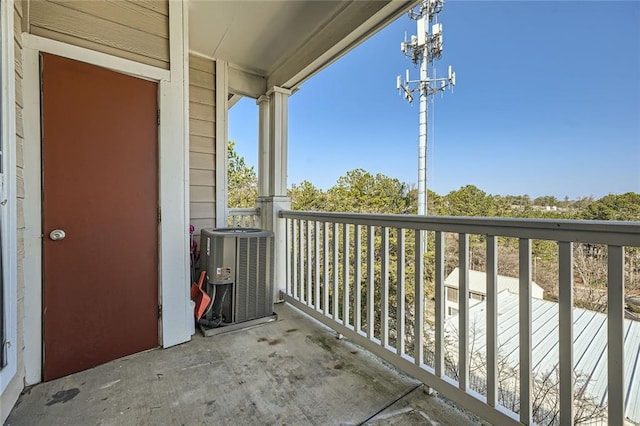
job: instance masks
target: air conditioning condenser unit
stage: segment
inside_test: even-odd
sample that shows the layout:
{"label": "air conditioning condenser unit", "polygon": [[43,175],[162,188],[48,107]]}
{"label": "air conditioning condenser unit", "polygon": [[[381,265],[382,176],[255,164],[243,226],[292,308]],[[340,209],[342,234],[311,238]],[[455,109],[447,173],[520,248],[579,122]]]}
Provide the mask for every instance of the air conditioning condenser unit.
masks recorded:
{"label": "air conditioning condenser unit", "polygon": [[200,323],[200,328],[206,336],[217,334],[276,319],[273,309],[274,296],[273,241],[273,233],[255,228],[220,228],[216,229],[202,229],[200,249],[200,270],[207,270],[206,290],[212,299],[211,306]]}

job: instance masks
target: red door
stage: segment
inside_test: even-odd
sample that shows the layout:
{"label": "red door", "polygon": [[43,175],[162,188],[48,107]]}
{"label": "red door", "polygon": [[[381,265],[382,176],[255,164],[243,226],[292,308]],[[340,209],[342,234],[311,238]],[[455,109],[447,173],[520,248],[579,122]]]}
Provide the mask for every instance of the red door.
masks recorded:
{"label": "red door", "polygon": [[[157,84],[84,63],[45,54],[42,59],[43,262],[43,322],[44,338],[43,361],[44,380],[50,380],[92,367],[120,357],[158,346],[158,231]],[[55,230],[62,230],[66,236],[56,235]]]}

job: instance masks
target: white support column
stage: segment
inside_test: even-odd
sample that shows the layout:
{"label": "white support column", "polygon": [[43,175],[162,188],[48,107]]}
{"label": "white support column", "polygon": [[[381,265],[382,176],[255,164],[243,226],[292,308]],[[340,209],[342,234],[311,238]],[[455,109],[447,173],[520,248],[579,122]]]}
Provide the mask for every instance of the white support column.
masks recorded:
{"label": "white support column", "polygon": [[265,95],[258,97],[256,103],[259,108],[259,115],[258,144],[259,148],[258,167],[258,197],[265,197],[269,195],[269,162],[270,158],[269,145],[270,128],[269,124],[270,102],[270,98]]}
{"label": "white support column", "polygon": [[274,87],[268,91],[267,95],[270,99],[269,107],[269,138],[270,140],[269,195],[274,196],[286,196],[287,186],[287,161],[288,139],[288,98],[291,94],[291,90],[283,89],[278,87]]}
{"label": "white support column", "polygon": [[275,256],[274,275],[276,293],[276,298],[279,298],[279,292],[285,290],[286,284],[286,220],[279,218],[279,211],[291,209],[291,200],[287,196],[287,160],[288,138],[288,101],[291,91],[283,88],[274,87],[258,99],[259,110],[259,196],[257,202],[260,212],[262,228],[274,232],[274,252]]}
{"label": "white support column", "polygon": [[228,207],[227,157],[228,139],[228,65],[227,61],[216,60],[215,67],[216,118],[215,128],[216,162],[216,227],[227,227]]}

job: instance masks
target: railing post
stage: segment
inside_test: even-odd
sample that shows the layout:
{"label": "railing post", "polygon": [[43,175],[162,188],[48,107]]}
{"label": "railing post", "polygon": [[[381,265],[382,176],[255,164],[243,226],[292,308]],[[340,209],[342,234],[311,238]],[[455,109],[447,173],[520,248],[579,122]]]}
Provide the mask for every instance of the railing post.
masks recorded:
{"label": "railing post", "polygon": [[306,221],[300,220],[298,228],[298,271],[298,280],[299,284],[298,293],[300,300],[303,303],[307,301],[305,282],[305,237],[304,239]]}
{"label": "railing post", "polygon": [[315,309],[319,311],[321,306],[320,297],[320,255],[319,248],[320,223],[316,220],[314,223],[314,288],[314,305]]}
{"label": "railing post", "polygon": [[334,222],[332,228],[332,242],[333,254],[332,258],[333,266],[333,277],[332,300],[332,311],[333,319],[337,321],[339,320],[339,271],[339,236],[338,232],[339,227],[337,222]]}
{"label": "railing post", "polygon": [[312,306],[316,302],[313,298],[312,289],[312,243],[311,239],[312,229],[310,221],[306,221],[306,274],[307,272],[306,281],[307,288],[306,295],[306,301],[308,306]]}
{"label": "railing post", "polygon": [[354,225],[354,243],[355,257],[354,261],[355,265],[354,276],[354,289],[355,295],[354,299],[355,303],[354,312],[354,328],[357,332],[361,332],[362,318],[362,313],[361,309],[362,301],[362,285],[361,281],[362,277],[361,268],[362,270],[361,247],[362,240],[361,237],[361,225]]}
{"label": "railing post", "polygon": [[397,354],[401,356],[405,354],[405,347],[404,343],[405,339],[405,237],[405,230],[402,228],[397,228],[397,287],[396,291],[397,297],[397,304],[396,333],[397,337],[396,346]]}
{"label": "railing post", "polygon": [[424,360],[423,351],[424,353],[424,264],[424,255],[423,246],[424,244],[423,237],[426,237],[426,232],[421,230],[415,230],[415,276],[414,280],[415,296],[415,305],[414,338],[414,360],[416,365],[420,367]]}
{"label": "railing post", "polygon": [[435,303],[435,355],[434,364],[436,376],[441,377],[444,375],[444,352],[446,349],[444,334],[445,316],[445,299],[446,297],[444,285],[444,251],[445,247],[444,236],[443,232],[437,231],[435,234]]}
{"label": "railing post", "polygon": [[498,401],[497,376],[497,357],[498,353],[497,348],[497,334],[498,330],[497,323],[497,272],[498,268],[497,255],[497,242],[496,237],[492,235],[488,235],[486,245],[486,278],[487,282],[486,293],[487,307],[486,316],[487,338],[487,402],[490,406],[495,407]]}
{"label": "railing post", "polygon": [[293,249],[292,242],[292,235],[293,219],[285,219],[286,244],[285,251],[286,267],[285,290],[285,294],[290,295],[292,291],[292,267],[293,263],[291,258]]}
{"label": "railing post", "polygon": [[381,343],[383,347],[387,347],[389,340],[389,292],[389,230],[387,227],[383,227],[381,231],[382,237],[382,246],[381,250],[382,258],[381,260],[382,264],[381,268],[382,292],[382,306]]}
{"label": "railing post", "polygon": [[459,345],[458,349],[459,355],[458,363],[459,367],[459,388],[466,392],[469,386],[468,380],[469,376],[469,362],[470,358],[468,341],[469,337],[469,235],[465,233],[459,233],[459,292],[458,290],[459,323],[458,328],[459,332]]}
{"label": "railing post", "polygon": [[375,305],[375,290],[374,286],[375,282],[374,271],[375,237],[374,226],[368,226],[367,229],[367,335],[370,340],[373,340],[375,333],[375,315],[374,311]]}
{"label": "railing post", "polygon": [[329,307],[329,289],[330,283],[329,276],[330,278],[329,269],[329,258],[330,254],[329,245],[329,222],[323,222],[323,233],[322,231],[323,239],[323,300],[322,309],[325,316],[328,316],[330,312]]}
{"label": "railing post", "polygon": [[532,313],[531,270],[531,240],[526,238],[519,238],[519,340],[520,370],[519,374],[520,378],[520,422],[526,425],[530,425],[533,421],[532,414],[532,392],[533,388],[532,373]]}
{"label": "railing post", "polygon": [[350,278],[350,244],[349,225],[344,223],[343,228],[343,303],[343,312],[342,319],[345,326],[349,326],[350,308],[350,284],[349,286]]}
{"label": "railing post", "polygon": [[624,348],[624,248],[619,246],[608,246],[608,312],[607,316],[608,332],[608,422],[611,425],[623,425],[625,416]]}
{"label": "railing post", "polygon": [[292,264],[291,287],[291,295],[295,298],[299,298],[298,285],[299,281],[298,276],[298,271],[299,265],[298,260],[299,240],[297,235],[300,231],[298,229],[299,220],[292,220],[292,245],[291,260]]}
{"label": "railing post", "polygon": [[560,401],[559,405],[560,409],[560,424],[563,426],[573,424],[574,413],[573,400],[574,377],[573,370],[574,366],[573,361],[573,247],[571,242],[559,242],[559,316],[558,320],[559,326],[559,377]]}

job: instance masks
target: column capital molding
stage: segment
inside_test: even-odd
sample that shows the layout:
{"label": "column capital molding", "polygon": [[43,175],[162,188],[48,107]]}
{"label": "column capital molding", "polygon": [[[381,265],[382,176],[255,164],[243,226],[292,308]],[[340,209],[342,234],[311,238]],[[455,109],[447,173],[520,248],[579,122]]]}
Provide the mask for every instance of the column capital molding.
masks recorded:
{"label": "column capital molding", "polygon": [[261,96],[257,98],[256,103],[258,105],[260,105],[264,103],[268,103],[270,100],[269,96],[265,94],[266,95],[261,95]]}
{"label": "column capital molding", "polygon": [[270,96],[275,93],[278,93],[283,94],[289,96],[292,94],[292,90],[276,86],[274,86],[268,90],[266,94],[266,96]]}

